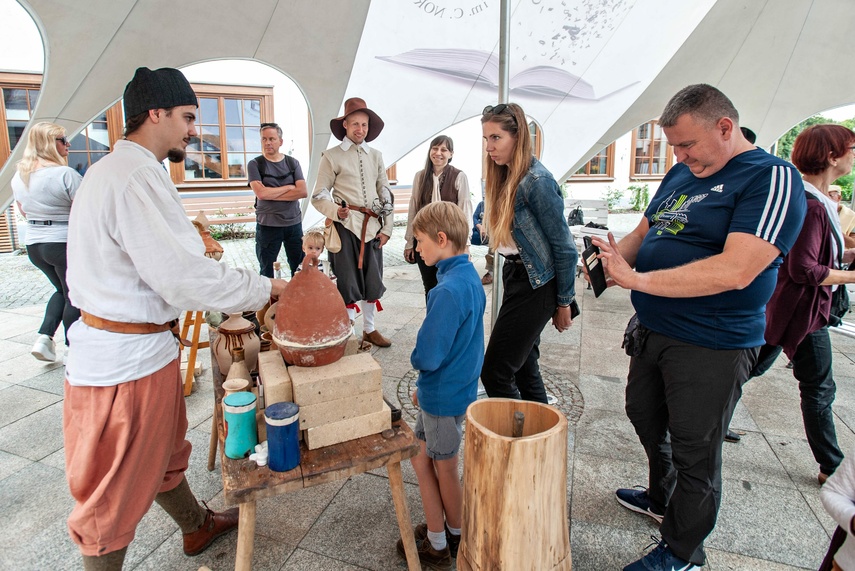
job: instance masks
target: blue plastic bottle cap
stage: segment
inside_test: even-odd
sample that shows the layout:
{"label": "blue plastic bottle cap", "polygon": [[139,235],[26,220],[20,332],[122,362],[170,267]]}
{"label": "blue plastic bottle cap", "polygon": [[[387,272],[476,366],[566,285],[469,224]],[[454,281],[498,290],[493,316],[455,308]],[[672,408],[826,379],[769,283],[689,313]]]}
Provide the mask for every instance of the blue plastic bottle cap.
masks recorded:
{"label": "blue plastic bottle cap", "polygon": [[298,414],[299,408],[295,403],[289,402],[281,402],[268,405],[265,409],[265,415],[268,419],[275,420],[283,420]]}

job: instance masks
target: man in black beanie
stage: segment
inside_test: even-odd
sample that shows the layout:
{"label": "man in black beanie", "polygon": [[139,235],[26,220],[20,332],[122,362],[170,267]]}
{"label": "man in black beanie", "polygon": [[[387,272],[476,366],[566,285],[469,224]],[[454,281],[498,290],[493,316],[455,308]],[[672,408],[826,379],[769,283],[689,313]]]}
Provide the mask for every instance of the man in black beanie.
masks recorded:
{"label": "man in black beanie", "polygon": [[124,92],[125,136],[109,155],[89,169],[77,194],[69,223],[68,252],[68,285],[82,317],[68,331],[75,347],[67,360],[63,420],[67,480],[76,504],[68,520],[69,532],[82,553],[84,570],[120,570],[137,525],[155,500],[181,527],[185,555],[200,554],[219,536],[238,526],[237,508],[218,513],[200,505],[184,477],[192,445],[186,439],[188,424],[179,370],[178,345],[172,332],[183,309],[237,312],[257,309],[283,292],[287,282],[262,277],[243,269],[232,269],[204,256],[205,246],[184,211],[176,189],[161,161],[182,162],[186,145],[197,135],[195,128],[197,98],[187,80],[179,70],[139,68]]}

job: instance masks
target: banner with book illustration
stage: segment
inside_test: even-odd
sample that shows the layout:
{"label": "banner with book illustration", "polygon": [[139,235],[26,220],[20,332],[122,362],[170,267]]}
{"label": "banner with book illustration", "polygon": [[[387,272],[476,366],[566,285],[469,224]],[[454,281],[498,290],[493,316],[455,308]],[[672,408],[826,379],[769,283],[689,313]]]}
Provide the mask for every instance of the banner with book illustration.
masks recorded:
{"label": "banner with book illustration", "polygon": [[[653,80],[707,12],[716,0],[513,0],[511,10],[509,85],[510,100],[519,103],[542,130],[542,161],[557,177],[562,175],[585,153]],[[372,0],[346,95],[363,97],[382,117],[396,117],[405,124],[388,124],[377,144],[390,164],[447,127],[480,114],[485,105],[496,103],[499,68],[499,2],[495,0]]]}

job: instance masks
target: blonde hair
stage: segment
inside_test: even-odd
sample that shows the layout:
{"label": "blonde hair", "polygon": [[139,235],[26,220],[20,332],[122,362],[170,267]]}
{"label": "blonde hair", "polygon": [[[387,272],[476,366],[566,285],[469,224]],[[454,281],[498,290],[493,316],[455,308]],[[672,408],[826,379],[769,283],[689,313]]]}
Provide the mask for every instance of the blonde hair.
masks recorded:
{"label": "blonde hair", "polygon": [[424,206],[416,215],[413,221],[413,231],[426,235],[435,241],[440,231],[444,233],[454,249],[455,253],[460,253],[464,251],[469,231],[467,219],[461,208],[457,204],[445,201],[437,201]]}
{"label": "blonde hair", "polygon": [[309,229],[304,235],[302,241],[303,247],[306,247],[310,245],[319,246],[322,248],[325,246],[325,240],[324,235],[322,230],[318,229]]}
{"label": "blonde hair", "polygon": [[67,165],[67,160],[60,155],[56,147],[56,139],[66,137],[66,130],[58,125],[46,122],[39,122],[30,127],[22,159],[16,165],[17,171],[24,184],[28,186],[30,175],[41,167],[41,163],[52,163],[58,165]]}
{"label": "blonde hair", "polygon": [[491,112],[483,114],[481,119],[482,125],[491,122],[498,124],[502,130],[511,134],[516,140],[513,155],[509,165],[499,165],[488,158],[486,167],[484,224],[493,246],[514,246],[515,242],[512,235],[515,196],[519,185],[531,166],[532,154],[531,136],[523,109],[518,104],[510,103],[499,113]]}

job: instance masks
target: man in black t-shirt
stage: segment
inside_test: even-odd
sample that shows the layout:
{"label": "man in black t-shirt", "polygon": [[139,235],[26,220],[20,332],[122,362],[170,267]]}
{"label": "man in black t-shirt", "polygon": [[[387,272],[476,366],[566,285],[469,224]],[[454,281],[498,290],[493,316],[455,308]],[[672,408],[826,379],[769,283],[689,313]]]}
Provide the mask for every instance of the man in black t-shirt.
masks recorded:
{"label": "man in black t-shirt", "polygon": [[292,277],[302,260],[302,215],[299,200],[307,196],[307,187],[299,162],[279,151],[283,143],[282,130],[276,123],[262,123],[261,128],[261,140],[263,155],[249,162],[248,171],[250,186],[257,197],[256,212],[257,221],[256,234],[256,252],[260,267],[260,274],[272,278],[274,274],[273,264],[277,259],[281,246],[285,247],[286,256]]}

